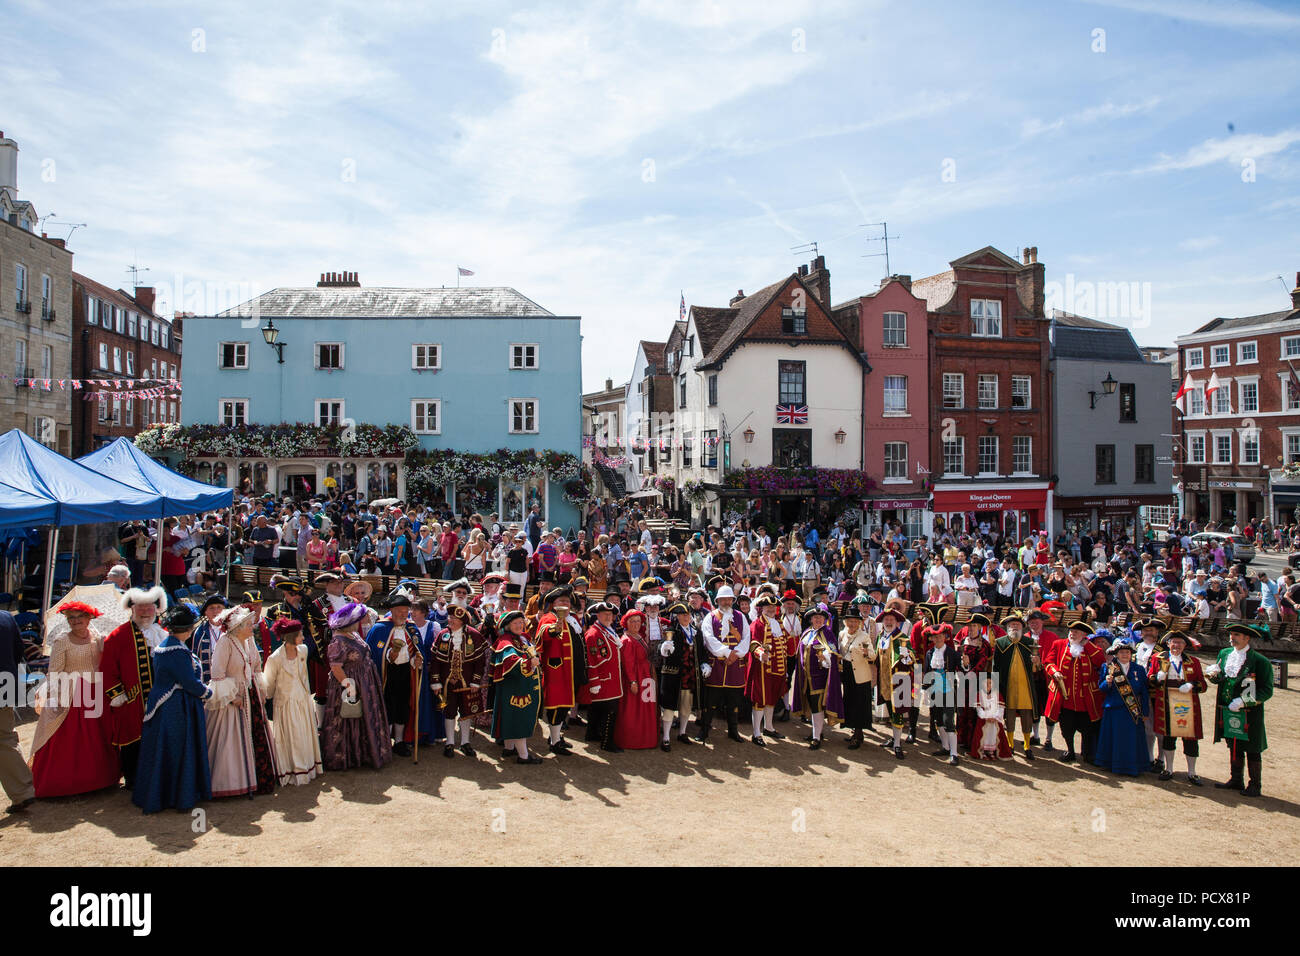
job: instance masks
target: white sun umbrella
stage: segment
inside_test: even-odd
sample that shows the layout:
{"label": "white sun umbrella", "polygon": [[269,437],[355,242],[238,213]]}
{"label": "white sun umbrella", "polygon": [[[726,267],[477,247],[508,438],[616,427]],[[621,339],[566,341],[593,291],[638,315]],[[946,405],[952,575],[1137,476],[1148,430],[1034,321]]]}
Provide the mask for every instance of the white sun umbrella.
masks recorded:
{"label": "white sun umbrella", "polygon": [[45,639],[48,646],[56,637],[69,631],[66,616],[56,609],[69,601],[80,601],[100,611],[102,615],[92,620],[92,626],[98,633],[105,635],[130,618],[130,612],[121,606],[121,592],[111,584],[79,585],[73,588],[47,612],[45,620]]}

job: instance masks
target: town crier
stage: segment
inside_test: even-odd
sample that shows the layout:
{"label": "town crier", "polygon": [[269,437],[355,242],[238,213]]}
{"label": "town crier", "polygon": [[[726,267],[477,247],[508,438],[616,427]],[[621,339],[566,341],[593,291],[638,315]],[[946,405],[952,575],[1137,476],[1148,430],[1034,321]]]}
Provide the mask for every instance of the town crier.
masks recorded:
{"label": "town crier", "polygon": [[1183,632],[1170,632],[1165,639],[1165,649],[1150,655],[1148,666],[1149,683],[1154,732],[1160,740],[1163,765],[1159,780],[1172,779],[1176,742],[1182,738],[1189,783],[1200,787],[1201,782],[1196,773],[1196,762],[1199,755],[1199,741],[1203,736],[1200,695],[1208,689],[1208,683],[1198,658],[1186,653],[1187,641]]}
{"label": "town crier", "polygon": [[118,749],[126,789],[134,789],[146,701],[153,686],[152,652],[167,638],[167,633],[157,622],[157,618],[168,606],[165,592],[161,586],[146,590],[131,588],[121,596],[122,606],[130,612],[131,618],[110,632],[104,640],[101,663],[105,693],[111,709],[111,744]]}
{"label": "town crier", "polygon": [[726,717],[729,739],[744,742],[738,731],[739,712],[746,682],[746,671],[751,640],[748,620],[734,605],[734,592],[730,586],[722,585],[714,596],[717,609],[703,619],[704,652],[702,656],[704,678],[708,699],[701,715],[701,727],[698,740],[706,741],[714,713],[721,710]]}
{"label": "town crier", "polygon": [[1050,681],[1046,710],[1048,720],[1059,722],[1066,749],[1057,759],[1062,762],[1075,762],[1077,758],[1074,747],[1076,731],[1081,734],[1082,757],[1085,763],[1091,763],[1094,755],[1099,724],[1102,714],[1102,699],[1099,683],[1105,661],[1105,652],[1088,639],[1094,632],[1093,626],[1081,620],[1069,624],[1067,640],[1057,641],[1049,657],[1044,657],[1044,667]]}
{"label": "town crier", "polygon": [[784,696],[787,682],[786,668],[788,640],[790,636],[785,633],[779,613],[779,603],[775,596],[764,592],[754,602],[760,614],[751,630],[751,658],[744,696],[751,702],[752,741],[755,745],[764,746],[763,734],[780,740],[784,735],[775,730],[773,723],[776,703]]}
{"label": "town crier", "polygon": [[476,751],[470,743],[474,719],[482,708],[480,689],[487,676],[488,650],[487,642],[478,631],[468,625],[475,612],[464,606],[455,603],[448,608],[448,628],[441,632],[434,643],[430,682],[432,691],[441,698],[446,737],[444,756],[453,757],[456,749],[457,725],[459,720],[460,750],[465,756],[476,757]]}
{"label": "town crier", "polygon": [[586,653],[578,649],[583,637],[573,631],[569,617],[571,590],[568,586],[559,586],[547,592],[543,599],[541,615],[538,619],[534,639],[542,665],[543,677],[543,721],[548,725],[550,751],[557,755],[567,755],[573,748],[563,737],[564,722],[577,702],[576,692],[586,681]]}
{"label": "town crier", "polygon": [[595,619],[584,634],[586,662],[585,682],[579,687],[578,700],[587,708],[588,718],[587,742],[600,743],[602,750],[610,752],[623,752],[614,740],[614,735],[619,699],[623,693],[620,652],[621,640],[612,627],[617,607],[603,600],[591,606],[588,614]]}

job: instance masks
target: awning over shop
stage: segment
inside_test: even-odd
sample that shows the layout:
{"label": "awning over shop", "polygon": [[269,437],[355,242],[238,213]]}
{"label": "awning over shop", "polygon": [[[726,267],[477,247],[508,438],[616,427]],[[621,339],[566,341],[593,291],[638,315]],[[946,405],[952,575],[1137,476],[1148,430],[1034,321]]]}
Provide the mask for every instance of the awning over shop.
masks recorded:
{"label": "awning over shop", "polygon": [[935,491],[933,510],[937,513],[1017,511],[1022,510],[1041,511],[1046,509],[1047,489],[1003,488],[980,488],[967,490]]}

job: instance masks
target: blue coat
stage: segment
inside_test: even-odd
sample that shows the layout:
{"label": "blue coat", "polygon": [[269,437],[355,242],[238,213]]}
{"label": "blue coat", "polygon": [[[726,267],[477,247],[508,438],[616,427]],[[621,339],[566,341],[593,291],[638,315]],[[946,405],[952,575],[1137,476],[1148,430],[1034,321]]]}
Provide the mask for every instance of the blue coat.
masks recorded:
{"label": "blue coat", "polygon": [[[1113,684],[1105,684],[1105,678],[1110,674],[1110,663],[1104,667],[1099,686],[1105,695],[1103,713],[1094,760],[1095,764],[1118,774],[1137,776],[1149,768],[1151,758],[1147,748],[1144,722],[1134,720],[1121,694]],[[1126,674],[1143,717],[1149,716],[1150,711],[1147,673],[1134,662],[1130,662]]]}
{"label": "blue coat", "polygon": [[212,799],[206,730],[206,721],[203,702],[212,696],[212,690],[199,679],[200,664],[187,645],[169,635],[152,653],[154,681],[146,704],[137,775],[132,801],[146,813],[154,813],[166,808],[188,811],[200,802]]}

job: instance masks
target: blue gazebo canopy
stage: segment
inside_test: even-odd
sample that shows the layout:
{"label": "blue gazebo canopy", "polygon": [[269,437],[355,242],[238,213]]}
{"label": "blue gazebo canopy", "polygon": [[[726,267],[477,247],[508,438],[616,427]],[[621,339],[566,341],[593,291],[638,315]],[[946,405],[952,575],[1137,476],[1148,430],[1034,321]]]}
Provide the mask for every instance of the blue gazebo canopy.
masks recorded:
{"label": "blue gazebo canopy", "polygon": [[233,489],[219,488],[190,479],[156,462],[125,437],[120,437],[111,443],[78,459],[78,463],[116,481],[156,497],[160,508],[152,517],[191,514],[232,506]]}
{"label": "blue gazebo canopy", "polygon": [[16,428],[0,436],[0,528],[33,527],[39,525],[67,526],[93,523],[156,518],[162,516],[160,496],[114,479],[58,454]]}

